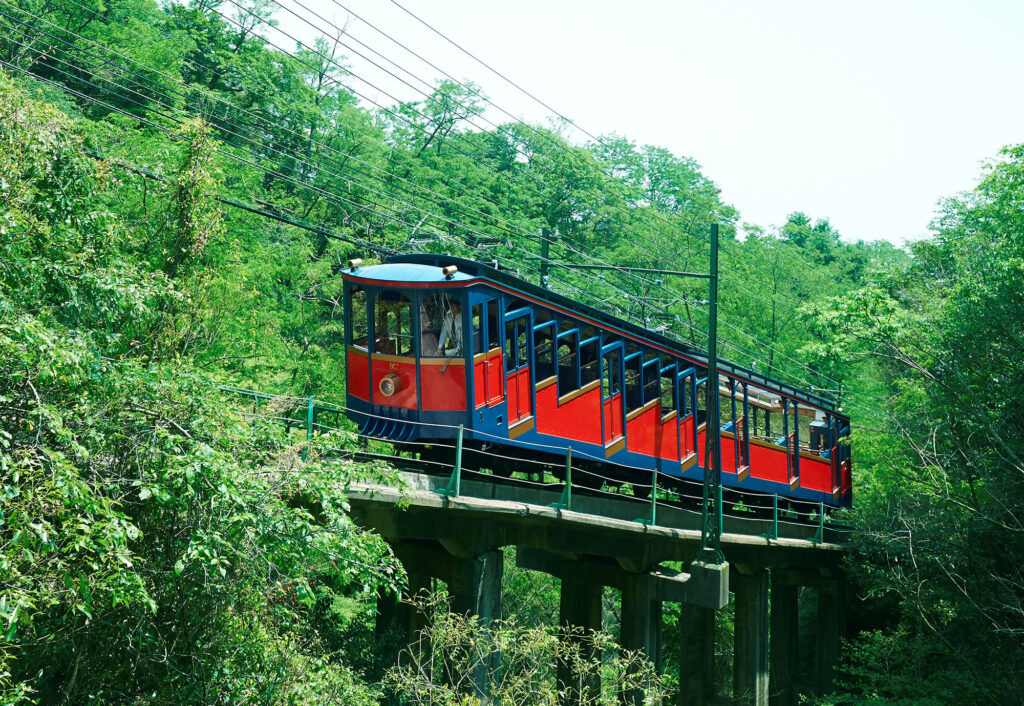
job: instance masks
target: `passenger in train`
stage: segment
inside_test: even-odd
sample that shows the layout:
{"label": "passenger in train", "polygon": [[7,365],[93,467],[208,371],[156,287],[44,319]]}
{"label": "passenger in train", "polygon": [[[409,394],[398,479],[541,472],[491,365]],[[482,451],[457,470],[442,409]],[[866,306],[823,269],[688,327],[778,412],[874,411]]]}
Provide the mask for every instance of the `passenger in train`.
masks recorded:
{"label": "passenger in train", "polygon": [[421,334],[420,339],[421,355],[426,356],[436,356],[440,354],[438,342],[438,337],[434,329],[434,321],[430,311],[428,311],[428,301],[436,310],[436,305],[429,298],[425,298],[420,306],[420,328]]}
{"label": "passenger in train", "polygon": [[453,357],[462,355],[463,349],[463,326],[461,312],[461,303],[453,298],[450,303],[450,308],[444,317],[438,349],[446,356]]}

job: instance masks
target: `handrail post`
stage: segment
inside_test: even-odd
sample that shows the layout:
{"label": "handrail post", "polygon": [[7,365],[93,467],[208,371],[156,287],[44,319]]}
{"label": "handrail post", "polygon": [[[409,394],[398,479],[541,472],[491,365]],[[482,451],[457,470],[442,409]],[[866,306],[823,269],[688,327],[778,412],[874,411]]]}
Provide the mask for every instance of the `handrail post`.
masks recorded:
{"label": "handrail post", "polygon": [[435,489],[436,493],[450,497],[458,497],[461,489],[461,473],[464,425],[460,424],[458,428],[456,448],[456,454],[454,468],[447,487]]}
{"label": "handrail post", "polygon": [[566,466],[566,482],[565,493],[566,509],[571,509],[572,493],[571,495],[572,483],[572,450],[570,445],[567,449]]}
{"label": "handrail post", "polygon": [[824,502],[819,500],[819,508],[818,529],[812,541],[819,543],[824,541]]}
{"label": "handrail post", "polygon": [[572,448],[568,445],[566,457],[566,472],[564,488],[558,502],[550,504],[549,507],[557,509],[571,510],[572,496],[571,492],[572,484]]}
{"label": "handrail post", "polygon": [[772,539],[778,539],[778,525],[779,521],[778,512],[778,496],[776,493],[773,497],[773,518]]}
{"label": "handrail post", "polygon": [[657,480],[657,469],[655,468],[652,473],[651,503],[650,522],[651,526],[656,524],[656,502]]}
{"label": "handrail post", "polygon": [[307,418],[307,441],[312,441],[314,423],[315,413],[314,396],[310,395],[308,399]]}

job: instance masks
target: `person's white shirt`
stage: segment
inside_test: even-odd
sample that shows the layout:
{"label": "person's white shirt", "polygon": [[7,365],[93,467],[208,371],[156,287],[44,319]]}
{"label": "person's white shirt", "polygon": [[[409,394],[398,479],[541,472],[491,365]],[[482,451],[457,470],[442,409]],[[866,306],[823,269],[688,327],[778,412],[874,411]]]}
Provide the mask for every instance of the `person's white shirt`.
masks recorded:
{"label": "person's white shirt", "polygon": [[450,357],[457,356],[462,354],[463,333],[463,325],[461,311],[457,314],[450,310],[445,314],[443,321],[441,334],[438,348],[445,355]]}

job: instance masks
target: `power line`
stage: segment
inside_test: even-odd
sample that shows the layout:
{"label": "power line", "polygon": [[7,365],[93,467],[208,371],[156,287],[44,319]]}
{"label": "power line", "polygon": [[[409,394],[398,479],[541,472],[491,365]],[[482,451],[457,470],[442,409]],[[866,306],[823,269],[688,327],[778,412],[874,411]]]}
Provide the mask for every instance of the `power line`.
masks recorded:
{"label": "power line", "polygon": [[[749,337],[750,335],[735,327],[732,328],[736,328],[736,330],[740,331]],[[818,371],[813,371],[812,370],[813,374],[818,375],[820,374],[816,372]],[[301,185],[299,186],[308,187],[308,185],[303,184],[299,184]],[[758,339],[752,339],[756,341]],[[464,226],[464,224],[459,224],[462,225]],[[691,328],[693,328],[692,325]],[[343,178],[345,177],[340,177]],[[648,282],[647,284],[649,284]],[[751,338],[753,338],[752,336]]]}

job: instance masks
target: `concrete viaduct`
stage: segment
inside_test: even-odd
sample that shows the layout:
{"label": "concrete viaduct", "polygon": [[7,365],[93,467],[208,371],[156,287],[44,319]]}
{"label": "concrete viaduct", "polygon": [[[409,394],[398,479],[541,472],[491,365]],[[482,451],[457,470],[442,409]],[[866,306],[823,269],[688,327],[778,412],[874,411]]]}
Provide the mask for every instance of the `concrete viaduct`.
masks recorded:
{"label": "concrete viaduct", "polygon": [[[681,660],[678,704],[715,703],[716,687],[713,681],[715,612],[735,597],[733,694],[735,704],[796,705],[796,684],[799,665],[798,589],[803,586],[817,591],[818,612],[814,654],[802,656],[813,661],[818,690],[829,688],[844,626],[846,592],[839,567],[845,548],[827,527],[821,537],[816,527],[780,523],[777,538],[770,538],[772,521],[725,516],[721,546],[727,563],[710,565],[695,561],[701,540],[699,512],[659,506],[656,526],[636,521],[644,506],[634,499],[577,494],[570,510],[556,508],[559,491],[546,488],[463,479],[457,498],[439,494],[447,479],[406,472],[407,488],[356,486],[349,495],[354,521],[384,536],[408,573],[410,594],[429,588],[432,577],[448,585],[452,610],[479,616],[484,623],[501,617],[502,547],[515,546],[518,566],[555,575],[561,580],[560,623],[584,631],[602,628],[601,593],[606,585],[621,591],[620,643],[624,648],[642,650],[660,670],[663,639],[669,639],[661,625],[663,602],[680,602],[683,611],[678,633]],[[411,639],[424,620],[412,610],[400,611],[383,596],[378,619],[391,620],[401,614]],[[643,703],[643,694],[623,693],[623,703]],[[564,689],[566,703],[580,703],[579,695]],[[682,562],[684,573],[661,565],[665,562]],[[563,685],[574,682],[562,669],[558,676]],[[479,695],[487,702],[484,686],[477,685]]]}

